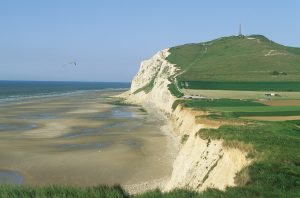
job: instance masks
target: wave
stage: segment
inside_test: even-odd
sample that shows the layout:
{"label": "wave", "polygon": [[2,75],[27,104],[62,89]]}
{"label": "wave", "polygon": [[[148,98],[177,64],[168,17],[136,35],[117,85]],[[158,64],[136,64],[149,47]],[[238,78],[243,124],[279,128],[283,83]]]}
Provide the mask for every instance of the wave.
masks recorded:
{"label": "wave", "polygon": [[37,99],[53,97],[57,97],[66,96],[74,94],[80,94],[90,92],[95,92],[114,91],[124,91],[129,89],[127,88],[104,88],[102,89],[84,90],[67,91],[63,92],[53,92],[43,93],[39,93],[24,95],[11,95],[0,97],[0,105],[3,104],[5,104],[9,102],[13,102],[24,101],[33,99]]}

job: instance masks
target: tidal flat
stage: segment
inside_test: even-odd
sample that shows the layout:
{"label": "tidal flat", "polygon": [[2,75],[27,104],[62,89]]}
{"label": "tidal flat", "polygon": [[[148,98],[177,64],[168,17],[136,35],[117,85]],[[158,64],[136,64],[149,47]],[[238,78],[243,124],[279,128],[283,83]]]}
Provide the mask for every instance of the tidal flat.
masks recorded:
{"label": "tidal flat", "polygon": [[0,104],[0,184],[7,183],[26,185],[42,185],[55,184],[89,186],[103,184],[119,184],[128,186],[168,178],[171,174],[174,155],[171,151],[175,149],[167,133],[162,131],[162,127],[166,124],[164,119],[156,113],[142,111],[140,106],[124,106],[112,104],[117,99],[110,97],[120,93],[116,91],[85,91],[70,94],[22,100]]}

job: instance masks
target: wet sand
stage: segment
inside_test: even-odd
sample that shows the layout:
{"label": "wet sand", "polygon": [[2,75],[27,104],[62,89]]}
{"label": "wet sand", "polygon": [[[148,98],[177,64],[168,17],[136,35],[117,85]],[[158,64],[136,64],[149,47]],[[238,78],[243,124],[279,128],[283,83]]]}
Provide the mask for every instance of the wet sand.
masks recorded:
{"label": "wet sand", "polygon": [[[13,174],[21,174],[23,184],[30,185],[62,184],[83,186],[105,184],[123,184],[129,189],[141,184],[147,186],[152,182],[154,188],[161,184],[171,175],[175,149],[168,136],[168,131],[162,131],[161,127],[166,123],[161,116],[153,112],[147,113],[141,111],[140,107],[130,106],[117,106],[109,103],[117,99],[108,97],[119,93],[108,91],[89,91],[61,96],[51,97],[0,104],[0,178],[1,172],[7,176],[11,170]],[[20,181],[20,177],[14,180]]]}

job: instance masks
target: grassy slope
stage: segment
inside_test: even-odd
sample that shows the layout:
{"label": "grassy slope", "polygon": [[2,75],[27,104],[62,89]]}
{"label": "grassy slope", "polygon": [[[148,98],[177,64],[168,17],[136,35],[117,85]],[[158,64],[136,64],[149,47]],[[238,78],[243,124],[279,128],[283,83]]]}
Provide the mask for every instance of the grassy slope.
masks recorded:
{"label": "grassy slope", "polygon": [[[190,44],[174,47],[170,49],[171,54],[167,59],[172,63],[176,64],[184,73],[177,77],[180,81],[216,81],[220,82],[227,81],[250,81],[254,82],[261,81],[265,82],[290,81],[300,81],[300,48],[295,48],[283,46],[275,43],[260,35],[252,35],[251,38],[257,38],[255,39],[246,39],[249,37],[240,37],[234,36],[217,39],[206,43]],[[271,50],[275,50],[280,53],[284,53],[284,55],[268,56],[264,56]],[[273,71],[284,72],[288,75],[270,75]]]}

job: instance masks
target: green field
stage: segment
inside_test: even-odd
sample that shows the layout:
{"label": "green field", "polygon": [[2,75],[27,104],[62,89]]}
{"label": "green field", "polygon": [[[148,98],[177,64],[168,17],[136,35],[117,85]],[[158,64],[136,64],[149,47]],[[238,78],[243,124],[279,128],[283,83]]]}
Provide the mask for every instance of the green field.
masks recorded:
{"label": "green field", "polygon": [[[300,111],[274,111],[258,112],[254,112],[248,111],[250,112],[234,112],[231,114],[235,117],[239,117],[256,116],[270,116],[268,117],[277,116],[283,116],[281,117],[288,116],[300,116]],[[272,120],[271,117],[270,120]]]}
{"label": "green field", "polygon": [[213,90],[230,90],[251,91],[274,91],[289,92],[293,92],[300,91],[300,82],[224,82],[192,81],[182,81],[178,83],[178,84],[180,88],[191,89]]}
{"label": "green field", "polygon": [[181,106],[195,109],[199,109],[207,111],[218,112],[226,113],[226,117],[232,117],[237,118],[235,117],[250,116],[300,116],[300,106],[269,106],[250,100],[225,99],[216,99],[212,100],[208,99],[188,100],[185,100],[181,99],[183,100],[178,100],[174,102],[172,108],[174,109],[180,104]]}
{"label": "green field", "polygon": [[211,110],[215,111],[226,112],[230,112],[232,116],[236,117],[249,116],[300,116],[300,106],[254,106],[256,107],[250,106],[242,106],[238,107],[212,107]]}
{"label": "green field", "polygon": [[300,111],[300,106],[254,106],[238,106],[240,107],[234,106],[236,107],[213,107],[212,109],[214,110],[226,112],[279,112],[296,111]]}
{"label": "green field", "polygon": [[167,58],[168,61],[178,66],[182,71],[177,77],[177,81],[226,82],[300,82],[300,72],[299,68],[300,62],[300,48],[288,47],[275,43],[263,36],[259,35],[253,35],[244,37],[235,36],[225,37],[214,40],[208,42],[192,44],[188,44],[170,48],[170,54]]}

